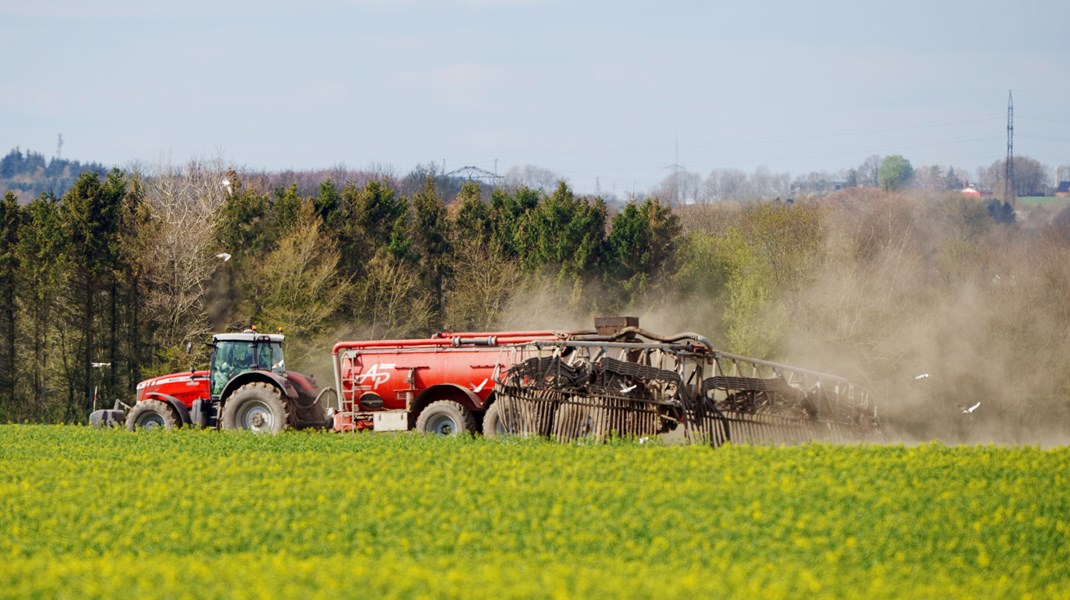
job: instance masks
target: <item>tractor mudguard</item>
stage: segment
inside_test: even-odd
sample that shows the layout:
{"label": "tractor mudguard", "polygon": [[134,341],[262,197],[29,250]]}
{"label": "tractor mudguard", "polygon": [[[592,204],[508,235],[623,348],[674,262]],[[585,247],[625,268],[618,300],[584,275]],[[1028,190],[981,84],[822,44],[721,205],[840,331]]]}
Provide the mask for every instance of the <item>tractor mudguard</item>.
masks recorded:
{"label": "tractor mudguard", "polygon": [[185,405],[177,399],[169,395],[156,392],[151,392],[145,395],[145,399],[155,399],[165,402],[173,408],[183,424],[188,424],[192,423],[189,411]]}
{"label": "tractor mudguard", "polygon": [[230,380],[225,386],[221,392],[219,397],[224,399],[228,397],[240,387],[251,382],[261,381],[269,383],[275,386],[281,390],[283,395],[291,399],[298,399],[298,394],[293,385],[285,378],[271,371],[261,370],[244,372]]}

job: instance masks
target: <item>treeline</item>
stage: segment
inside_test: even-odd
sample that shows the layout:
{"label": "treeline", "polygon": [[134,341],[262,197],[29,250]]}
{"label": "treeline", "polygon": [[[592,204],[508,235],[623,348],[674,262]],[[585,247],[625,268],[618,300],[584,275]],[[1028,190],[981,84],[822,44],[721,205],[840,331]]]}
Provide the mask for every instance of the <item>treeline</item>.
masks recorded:
{"label": "treeline", "polygon": [[102,165],[95,163],[82,163],[58,158],[46,159],[42,154],[31,151],[22,152],[18,147],[0,159],[0,190],[14,192],[19,199],[25,202],[42,194],[60,196],[65,193],[84,172],[94,172],[104,177],[108,170]]}
{"label": "treeline", "polygon": [[295,335],[288,351],[293,367],[325,360],[331,343],[344,336],[376,337],[425,336],[437,330],[491,329],[506,321],[507,302],[523,289],[553,292],[553,311],[588,305],[609,313],[647,297],[661,269],[668,269],[680,227],[670,209],[653,199],[630,205],[613,215],[600,199],[578,197],[563,183],[550,194],[526,188],[483,190],[469,182],[449,204],[437,191],[435,177],[427,177],[422,188],[405,197],[389,179],[373,179],[361,184],[323,180],[316,195],[299,195],[296,185],[264,190],[236,173],[196,164],[151,174],[112,172],[103,178],[94,172],[84,173],[60,199],[44,193],[23,206],[11,192],[4,194],[0,219],[0,420],[74,420],[83,417],[96,396],[109,405],[114,398],[130,400],[136,382],[149,375],[189,368],[198,358],[185,355],[185,343],[206,341],[210,333],[257,325],[266,331],[281,328]]}
{"label": "treeline", "polygon": [[[468,182],[455,194],[443,194],[432,175],[403,194],[396,179],[322,180],[312,194],[295,185],[265,186],[258,177],[197,163],[151,173],[84,174],[61,199],[44,194],[23,206],[7,193],[0,209],[0,421],[83,419],[97,389],[102,403],[130,399],[140,378],[204,364],[209,333],[257,325],[265,330],[286,329],[289,367],[329,376],[329,348],[336,340],[430,335],[437,330],[469,331],[530,328],[588,328],[597,314],[637,314],[645,328],[666,333],[690,330],[708,335],[725,350],[841,374],[874,388],[907,422],[960,414],[956,404],[978,399],[1002,424],[1067,413],[1070,375],[1063,362],[1070,351],[1070,214],[1050,215],[1043,208],[1001,224],[982,202],[953,194],[852,190],[802,202],[728,202],[672,208],[652,197],[613,209],[599,198],[578,196],[565,183],[548,192],[521,186],[489,189]],[[183,351],[187,342],[197,343],[194,357]]]}

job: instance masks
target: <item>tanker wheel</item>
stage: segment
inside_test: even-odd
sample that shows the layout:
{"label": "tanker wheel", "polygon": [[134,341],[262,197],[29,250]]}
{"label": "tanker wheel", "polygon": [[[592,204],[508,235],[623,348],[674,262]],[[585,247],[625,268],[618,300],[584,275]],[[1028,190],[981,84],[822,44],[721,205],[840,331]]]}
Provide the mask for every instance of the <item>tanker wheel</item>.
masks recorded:
{"label": "tanker wheel", "polygon": [[131,410],[126,419],[126,430],[133,431],[143,429],[147,430],[159,428],[166,429],[173,429],[179,427],[181,423],[170,406],[160,400],[148,400],[137,403]]}
{"label": "tanker wheel", "polygon": [[495,438],[503,436],[509,433],[508,429],[502,417],[500,402],[494,402],[484,414],[482,426],[482,432],[485,438]]}
{"label": "tanker wheel", "polygon": [[467,408],[456,402],[449,400],[439,400],[428,405],[420,414],[417,420],[415,429],[422,433],[454,436],[458,436],[466,432],[475,430],[475,417]]}
{"label": "tanker wheel", "polygon": [[294,417],[291,404],[282,398],[277,388],[262,382],[253,382],[240,387],[227,399],[222,412],[222,428],[229,430],[246,430],[258,433],[277,433],[294,424]]}

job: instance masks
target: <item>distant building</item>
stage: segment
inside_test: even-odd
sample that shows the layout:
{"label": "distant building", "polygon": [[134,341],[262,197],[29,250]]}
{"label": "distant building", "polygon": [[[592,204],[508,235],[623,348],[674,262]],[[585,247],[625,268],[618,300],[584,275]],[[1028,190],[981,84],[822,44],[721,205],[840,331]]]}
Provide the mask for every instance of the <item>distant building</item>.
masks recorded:
{"label": "distant building", "polygon": [[1060,181],[1054,195],[1057,197],[1070,197],[1070,181]]}
{"label": "distant building", "polygon": [[957,191],[964,196],[972,198],[990,198],[994,196],[991,189],[984,186],[975,184],[971,185],[967,180],[964,187]]}
{"label": "distant building", "polygon": [[790,191],[792,195],[822,195],[847,188],[847,183],[843,181],[836,181],[820,180],[818,181],[797,181],[791,184]]}

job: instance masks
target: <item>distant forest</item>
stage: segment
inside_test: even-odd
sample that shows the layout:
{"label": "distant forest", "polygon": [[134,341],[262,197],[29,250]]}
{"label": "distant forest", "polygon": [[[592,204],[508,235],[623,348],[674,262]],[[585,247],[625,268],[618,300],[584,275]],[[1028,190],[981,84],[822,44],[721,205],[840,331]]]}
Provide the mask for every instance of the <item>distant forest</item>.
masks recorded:
{"label": "distant forest", "polygon": [[32,151],[23,152],[16,147],[0,160],[0,192],[13,191],[21,203],[28,203],[32,198],[45,194],[60,197],[70,188],[82,173],[89,172],[105,175],[109,169],[98,163],[83,163],[58,158],[46,159],[43,155]]}

